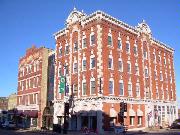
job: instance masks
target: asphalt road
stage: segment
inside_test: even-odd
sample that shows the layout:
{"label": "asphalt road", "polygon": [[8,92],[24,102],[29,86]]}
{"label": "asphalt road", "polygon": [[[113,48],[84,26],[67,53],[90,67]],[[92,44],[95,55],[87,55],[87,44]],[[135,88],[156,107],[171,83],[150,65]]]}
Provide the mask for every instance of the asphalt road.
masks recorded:
{"label": "asphalt road", "polygon": [[[0,135],[60,135],[60,134],[51,132],[47,131],[49,132],[36,131],[24,130],[10,130],[0,129]],[[119,134],[122,135],[180,135],[180,129],[178,130],[172,130],[156,131],[140,132],[130,131],[125,134]],[[68,135],[83,135],[82,133],[78,132],[69,132]],[[115,134],[108,132],[110,133],[106,133],[105,135],[115,135]],[[92,133],[90,134],[88,135],[96,135]]]}

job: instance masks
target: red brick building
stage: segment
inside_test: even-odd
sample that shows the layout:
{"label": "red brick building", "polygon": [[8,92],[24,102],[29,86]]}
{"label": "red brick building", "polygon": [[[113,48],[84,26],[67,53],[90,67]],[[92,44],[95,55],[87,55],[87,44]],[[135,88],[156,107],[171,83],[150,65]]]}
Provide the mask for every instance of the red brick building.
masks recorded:
{"label": "red brick building", "polygon": [[[144,21],[135,27],[129,25],[101,11],[97,11],[89,15],[74,9],[67,18],[65,28],[55,33],[56,45],[55,61],[56,59],[55,74],[54,113],[54,124],[63,124],[64,106],[64,102],[68,102],[69,96],[73,94],[73,104],[70,108],[69,125],[69,130],[79,130],[86,126],[90,128],[96,128],[101,132],[108,130],[114,125],[119,123],[120,102],[124,101],[127,103],[128,109],[125,115],[125,125],[128,125],[128,129],[135,128],[142,128],[154,125],[155,126],[164,126],[167,124],[171,124],[174,119],[177,118],[177,110],[176,93],[173,58],[174,50],[163,43],[153,38],[150,28]],[[68,88],[66,97],[63,93],[59,93],[59,81],[61,75],[65,75],[66,71],[66,79]]]}
{"label": "red brick building", "polygon": [[34,126],[41,127],[42,125],[42,114],[46,105],[47,99],[47,82],[48,60],[48,56],[51,51],[52,50],[43,47],[37,48],[33,45],[32,47],[26,50],[26,52],[25,56],[21,57],[19,61],[18,81],[17,102],[17,108],[19,113],[24,115],[27,116],[27,120],[25,122],[21,121],[26,127]]}

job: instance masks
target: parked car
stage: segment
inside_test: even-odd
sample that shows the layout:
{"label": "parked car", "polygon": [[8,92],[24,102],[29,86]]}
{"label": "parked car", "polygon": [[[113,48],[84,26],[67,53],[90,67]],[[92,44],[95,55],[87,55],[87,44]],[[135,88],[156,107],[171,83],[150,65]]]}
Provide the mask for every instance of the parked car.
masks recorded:
{"label": "parked car", "polygon": [[180,119],[176,119],[172,124],[170,127],[172,129],[180,129]]}
{"label": "parked car", "polygon": [[16,128],[16,124],[14,122],[10,121],[5,121],[4,125],[3,123],[2,126],[4,128],[15,129]]}

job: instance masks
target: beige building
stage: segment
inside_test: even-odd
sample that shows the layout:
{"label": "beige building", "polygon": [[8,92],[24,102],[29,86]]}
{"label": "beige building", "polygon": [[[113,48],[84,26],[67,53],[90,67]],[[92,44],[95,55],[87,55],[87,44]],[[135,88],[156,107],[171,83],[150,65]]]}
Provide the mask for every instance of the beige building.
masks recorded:
{"label": "beige building", "polygon": [[8,110],[12,110],[12,109],[16,108],[17,104],[17,95],[18,94],[14,93],[10,95],[8,101]]}

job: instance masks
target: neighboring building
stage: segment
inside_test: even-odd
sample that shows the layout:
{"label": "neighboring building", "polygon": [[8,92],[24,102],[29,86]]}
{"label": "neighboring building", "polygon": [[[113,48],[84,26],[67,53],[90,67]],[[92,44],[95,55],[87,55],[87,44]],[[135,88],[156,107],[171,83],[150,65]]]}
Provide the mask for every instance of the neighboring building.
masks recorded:
{"label": "neighboring building", "polygon": [[49,54],[48,63],[48,80],[47,84],[48,82],[47,89],[47,103],[45,108],[43,112],[43,127],[47,128],[48,129],[52,129],[53,127],[53,117],[54,111],[53,113],[54,109],[53,105],[54,95],[54,80],[55,64],[55,51],[53,51]]}
{"label": "neighboring building", "polygon": [[21,113],[26,116],[28,116],[26,122],[22,125],[28,127],[33,126],[42,127],[42,114],[46,106],[47,98],[47,91],[48,71],[48,61],[49,53],[53,50],[48,49],[44,47],[37,48],[34,46],[30,47],[32,48],[27,49],[26,53],[24,57],[20,58],[19,64],[18,79],[17,103],[17,108],[19,113]]}
{"label": "neighboring building", "polygon": [[[125,114],[125,125],[128,125],[128,129],[135,128],[141,128],[155,125],[164,126],[167,124],[171,124],[173,120],[177,118],[177,109],[174,64],[174,50],[163,43],[153,38],[150,28],[144,21],[135,27],[129,25],[101,11],[97,11],[89,15],[87,15],[74,9],[67,18],[65,28],[55,33],[56,45],[55,59],[56,63],[55,68],[54,103],[54,124],[63,124],[64,108],[64,102],[68,102],[70,95],[73,95],[73,104],[70,109],[69,126],[69,130],[79,130],[85,126],[99,130],[101,133],[105,130],[109,130],[114,124],[118,124],[121,120],[119,118],[120,106],[120,102],[125,101],[128,105],[128,110]],[[60,77],[65,74],[65,70],[64,66],[66,66],[66,81],[69,89],[67,94],[59,93],[59,85]]]}
{"label": "neighboring building", "polygon": [[18,94],[14,93],[10,95],[8,99],[8,110],[12,110],[16,108],[17,104],[17,95]]}
{"label": "neighboring building", "polygon": [[6,97],[0,97],[0,110],[4,110],[7,111],[8,109],[8,98]]}

